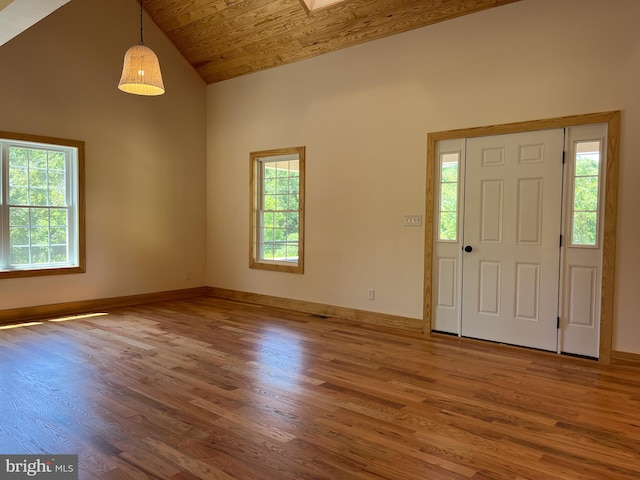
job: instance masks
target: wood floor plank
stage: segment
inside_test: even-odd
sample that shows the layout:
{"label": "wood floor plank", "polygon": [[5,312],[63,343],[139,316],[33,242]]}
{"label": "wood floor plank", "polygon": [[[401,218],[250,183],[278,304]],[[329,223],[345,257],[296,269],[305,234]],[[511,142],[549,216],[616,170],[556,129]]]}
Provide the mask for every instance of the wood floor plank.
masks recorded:
{"label": "wood floor plank", "polygon": [[78,453],[82,480],[197,479],[472,480],[623,480],[640,478],[640,367],[632,365],[603,366],[593,361],[439,335],[428,336],[279,309],[207,297],[200,297],[109,310],[98,316],[81,316],[0,331],[0,453]]}

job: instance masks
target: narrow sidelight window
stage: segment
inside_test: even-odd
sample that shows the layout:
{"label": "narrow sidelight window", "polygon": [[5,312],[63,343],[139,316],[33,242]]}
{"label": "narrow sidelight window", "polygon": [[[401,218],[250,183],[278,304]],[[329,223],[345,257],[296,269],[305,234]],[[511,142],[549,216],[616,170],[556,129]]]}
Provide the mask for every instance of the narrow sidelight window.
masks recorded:
{"label": "narrow sidelight window", "polygon": [[440,177],[439,188],[440,192],[439,201],[439,232],[438,239],[441,241],[457,241],[458,231],[458,204],[459,182],[459,168],[460,152],[442,153],[440,156]]}
{"label": "narrow sidelight window", "polygon": [[598,222],[600,179],[601,151],[601,141],[581,141],[575,143],[575,162],[572,193],[573,194],[571,232],[571,245],[578,246],[597,246],[598,232]]}

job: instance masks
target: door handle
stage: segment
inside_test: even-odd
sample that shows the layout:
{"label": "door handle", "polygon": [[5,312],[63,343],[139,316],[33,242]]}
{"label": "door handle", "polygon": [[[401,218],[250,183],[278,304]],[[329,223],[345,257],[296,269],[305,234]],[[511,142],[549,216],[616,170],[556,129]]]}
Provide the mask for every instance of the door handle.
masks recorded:
{"label": "door handle", "polygon": [[468,245],[464,247],[464,251],[468,253],[472,252],[473,249],[472,246]]}

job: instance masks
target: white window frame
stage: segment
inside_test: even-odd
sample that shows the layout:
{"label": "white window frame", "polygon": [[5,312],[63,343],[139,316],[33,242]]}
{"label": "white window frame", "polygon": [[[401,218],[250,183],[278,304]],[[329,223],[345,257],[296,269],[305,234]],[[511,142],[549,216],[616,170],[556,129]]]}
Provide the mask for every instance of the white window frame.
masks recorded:
{"label": "white window frame", "polygon": [[[85,249],[84,180],[84,142],[79,141],[6,132],[0,132],[0,279],[17,277],[82,273],[86,272]],[[17,207],[23,208],[56,209],[64,209],[67,213],[67,261],[63,262],[16,264],[11,264],[10,209]],[[9,159],[9,150],[13,147],[31,148],[63,153],[65,157],[65,204],[61,206],[17,204],[11,205],[9,195],[10,176]]]}

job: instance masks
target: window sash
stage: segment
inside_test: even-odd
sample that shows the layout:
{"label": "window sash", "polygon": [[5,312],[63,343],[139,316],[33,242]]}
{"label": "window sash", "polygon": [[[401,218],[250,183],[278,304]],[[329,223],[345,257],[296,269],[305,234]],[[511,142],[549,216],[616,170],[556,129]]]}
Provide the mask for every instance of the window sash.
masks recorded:
{"label": "window sash", "polygon": [[[294,228],[288,227],[288,218],[293,214],[299,217],[299,209],[280,208],[284,203],[288,206],[291,202],[291,197],[297,195],[291,188],[291,180],[297,178],[299,183],[299,176],[291,175],[290,160],[281,160],[262,159],[258,160],[259,168],[259,208],[256,212],[257,236],[257,257],[259,261],[265,261],[283,263],[298,263],[298,243],[299,227]],[[272,179],[275,188],[275,192],[267,192],[266,183]],[[268,169],[275,169],[275,177],[271,179],[266,178]],[[278,239],[266,239],[264,234],[269,231],[276,237],[285,237]],[[283,192],[280,187],[282,180],[286,180],[287,187]],[[267,256],[264,251],[270,247],[273,255]],[[273,208],[267,208],[268,200],[275,201],[275,205],[269,205]],[[284,164],[287,168],[287,175],[281,174]],[[289,255],[289,251],[296,250],[296,255]],[[296,240],[290,240],[290,235],[296,235]],[[271,222],[264,222],[267,217],[271,216]],[[280,224],[284,216],[284,227]],[[275,253],[284,251],[284,255]],[[281,219],[276,226],[276,219]]]}

